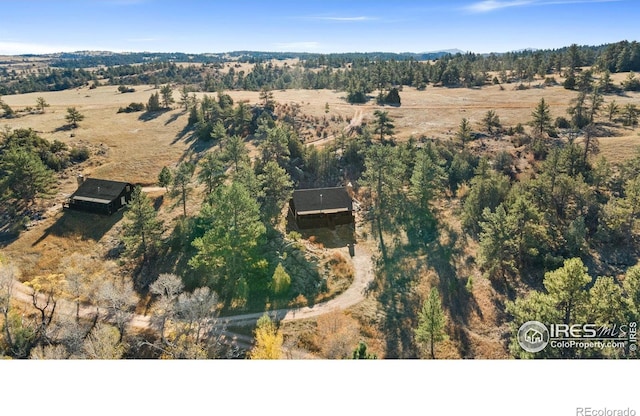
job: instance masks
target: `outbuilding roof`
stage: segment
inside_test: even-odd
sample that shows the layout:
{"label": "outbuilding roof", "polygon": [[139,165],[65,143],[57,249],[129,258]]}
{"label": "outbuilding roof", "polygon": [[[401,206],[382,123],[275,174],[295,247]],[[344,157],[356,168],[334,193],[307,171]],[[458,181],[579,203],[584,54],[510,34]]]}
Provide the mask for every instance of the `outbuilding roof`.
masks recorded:
{"label": "outbuilding roof", "polygon": [[127,186],[132,186],[128,183],[109,180],[91,178],[87,178],[78,188],[71,197],[72,199],[103,203],[108,203],[120,196]]}
{"label": "outbuilding roof", "polygon": [[352,211],[353,207],[352,199],[345,187],[332,187],[330,188],[318,188],[294,190],[292,197],[295,210],[297,215],[324,214]]}

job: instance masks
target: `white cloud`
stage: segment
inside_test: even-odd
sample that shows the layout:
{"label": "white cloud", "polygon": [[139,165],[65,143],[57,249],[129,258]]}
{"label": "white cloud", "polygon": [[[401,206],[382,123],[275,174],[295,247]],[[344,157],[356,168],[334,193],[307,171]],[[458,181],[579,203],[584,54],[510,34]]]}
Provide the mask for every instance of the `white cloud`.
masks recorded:
{"label": "white cloud", "polygon": [[485,0],[483,1],[479,1],[464,7],[464,10],[475,13],[484,13],[507,8],[526,6],[539,6],[552,5],[573,4],[598,3],[605,3],[622,1],[624,0],[552,0],[548,1],[530,0],[513,0],[509,1],[495,0]]}
{"label": "white cloud", "polygon": [[465,7],[465,9],[472,12],[481,13],[488,12],[500,9],[527,5],[533,3],[532,1],[503,1],[488,0],[484,1],[481,1]]}

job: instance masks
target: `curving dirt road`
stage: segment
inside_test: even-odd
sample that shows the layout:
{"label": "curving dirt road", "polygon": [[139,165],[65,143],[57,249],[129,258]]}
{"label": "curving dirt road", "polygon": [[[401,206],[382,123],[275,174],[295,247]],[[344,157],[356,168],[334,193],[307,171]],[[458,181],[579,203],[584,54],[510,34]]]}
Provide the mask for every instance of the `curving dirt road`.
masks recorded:
{"label": "curving dirt road", "polygon": [[[311,307],[307,307],[291,309],[280,309],[266,312],[273,318],[282,322],[313,318],[337,309],[346,309],[364,300],[366,296],[366,288],[374,278],[372,255],[370,251],[363,246],[354,246],[354,257],[349,257],[348,248],[338,249],[344,252],[346,258],[351,258],[355,273],[353,282],[347,290],[329,301],[317,304]],[[253,325],[265,312],[258,312],[222,317],[218,318],[217,326],[223,327],[232,326],[244,326]],[[16,281],[12,293],[13,298],[25,303],[32,303],[31,289],[24,284]],[[130,328],[141,330],[151,328],[151,320],[149,316],[136,314],[132,318],[129,324]],[[72,315],[76,314],[76,304],[61,298],[56,305],[57,312]],[[83,304],[80,308],[80,317],[93,318],[97,309],[102,316],[106,316],[104,309],[99,309],[95,306]]]}
{"label": "curving dirt road", "polygon": [[[355,255],[351,258],[355,273],[353,282],[347,290],[329,301],[317,304],[310,307],[306,307],[291,309],[280,309],[267,312],[272,318],[282,322],[313,318],[337,309],[342,310],[355,305],[365,299],[367,286],[374,280],[374,271],[372,259],[372,255],[368,249],[363,246],[354,246]],[[220,322],[230,326],[241,326],[254,324],[265,312],[245,314],[218,318]],[[341,249],[348,259],[348,248]]]}

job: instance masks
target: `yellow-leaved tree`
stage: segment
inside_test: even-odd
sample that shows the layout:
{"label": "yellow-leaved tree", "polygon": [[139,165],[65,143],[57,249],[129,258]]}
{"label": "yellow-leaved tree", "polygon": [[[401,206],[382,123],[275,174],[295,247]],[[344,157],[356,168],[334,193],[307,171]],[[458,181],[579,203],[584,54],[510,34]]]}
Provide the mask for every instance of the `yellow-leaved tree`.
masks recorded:
{"label": "yellow-leaved tree", "polygon": [[255,345],[249,355],[249,359],[280,359],[282,356],[283,336],[274,323],[266,313],[258,320],[256,329],[255,330]]}

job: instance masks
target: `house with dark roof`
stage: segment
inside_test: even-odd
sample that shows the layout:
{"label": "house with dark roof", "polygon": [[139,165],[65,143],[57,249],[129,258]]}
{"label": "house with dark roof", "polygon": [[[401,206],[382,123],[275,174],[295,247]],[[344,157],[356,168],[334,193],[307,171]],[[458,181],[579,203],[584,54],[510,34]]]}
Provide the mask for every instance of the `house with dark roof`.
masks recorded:
{"label": "house with dark roof", "polygon": [[289,205],[289,211],[295,220],[298,227],[302,229],[307,228],[332,227],[336,225],[349,224],[355,223],[353,204],[352,198],[345,187],[333,187],[329,188],[319,188],[294,190]]}
{"label": "house with dark roof", "polygon": [[130,202],[134,187],[131,183],[99,179],[78,177],[78,189],[67,199],[63,208],[107,215],[111,215],[125,206]]}

